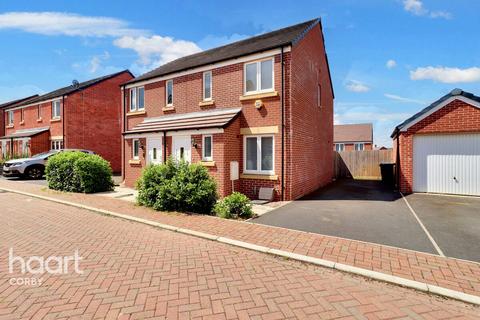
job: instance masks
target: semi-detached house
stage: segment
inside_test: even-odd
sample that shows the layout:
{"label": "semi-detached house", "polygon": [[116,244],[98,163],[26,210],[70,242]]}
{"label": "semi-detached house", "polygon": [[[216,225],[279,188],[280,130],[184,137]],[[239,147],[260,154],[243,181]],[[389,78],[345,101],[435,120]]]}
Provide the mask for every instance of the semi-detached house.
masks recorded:
{"label": "semi-detached house", "polygon": [[204,165],[216,179],[220,196],[226,196],[233,191],[239,191],[254,199],[258,197],[259,187],[274,188],[276,199],[296,199],[330,182],[332,178],[333,108],[333,91],[320,19],[316,19],[175,60],[128,82],[122,87],[124,100],[124,132],[123,173],[126,186],[133,186],[141,174],[142,168],[150,164],[160,164],[170,157]]}
{"label": "semi-detached house", "polygon": [[15,155],[31,155],[55,149],[69,148],[74,149],[87,149],[95,152],[111,163],[113,171],[121,172],[121,137],[122,127],[120,85],[133,78],[132,74],[127,70],[79,83],[75,81],[72,85],[26,100],[22,101],[4,108],[5,133],[0,138],[1,154],[10,156]]}

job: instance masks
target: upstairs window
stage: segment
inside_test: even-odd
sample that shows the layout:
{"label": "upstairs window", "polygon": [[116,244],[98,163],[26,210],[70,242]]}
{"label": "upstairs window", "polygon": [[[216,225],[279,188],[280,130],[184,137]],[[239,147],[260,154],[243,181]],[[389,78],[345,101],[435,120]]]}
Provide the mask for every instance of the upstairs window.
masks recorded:
{"label": "upstairs window", "polygon": [[365,144],[363,143],[355,143],[355,150],[358,151],[363,151],[365,148]]}
{"label": "upstairs window", "polygon": [[268,58],[270,59],[245,64],[244,73],[245,84],[244,82],[245,93],[250,93],[267,92],[273,90],[274,77],[273,66],[274,61],[273,58]]}
{"label": "upstairs window", "polygon": [[166,105],[168,106],[172,106],[173,104],[173,80],[168,80],[166,83]]}
{"label": "upstairs window", "polygon": [[203,100],[207,101],[212,99],[212,72],[210,71],[203,73]]}
{"label": "upstairs window", "polygon": [[56,100],[52,102],[52,119],[59,119],[61,115],[61,104],[60,100]]}
{"label": "upstairs window", "polygon": [[22,109],[24,108],[20,109],[20,122],[23,123],[24,121],[24,109]]}
{"label": "upstairs window", "polygon": [[41,110],[41,106],[39,104],[37,107],[37,118],[38,120],[42,118]]}
{"label": "upstairs window", "polygon": [[335,149],[337,152],[341,152],[344,151],[345,147],[346,146],[342,143],[338,143],[336,144],[335,145]]}
{"label": "upstairs window", "polygon": [[140,111],[144,110],[145,106],[144,97],[144,87],[138,87],[136,88],[131,88],[130,91],[130,112]]}
{"label": "upstairs window", "polygon": [[8,111],[7,114],[7,121],[8,125],[14,125],[14,111],[12,110],[13,111]]}
{"label": "upstairs window", "polygon": [[203,161],[211,161],[213,160],[212,149],[213,151],[212,135],[204,135],[203,138],[202,158]]}

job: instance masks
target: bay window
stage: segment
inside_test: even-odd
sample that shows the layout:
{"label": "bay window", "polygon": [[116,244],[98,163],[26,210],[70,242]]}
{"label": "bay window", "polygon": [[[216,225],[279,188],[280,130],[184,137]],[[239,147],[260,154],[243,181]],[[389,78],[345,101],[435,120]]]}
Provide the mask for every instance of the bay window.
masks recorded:
{"label": "bay window", "polygon": [[246,94],[253,93],[259,93],[264,92],[273,91],[274,75],[273,67],[274,63],[273,57],[268,59],[254,62],[250,63],[246,63],[244,69],[244,89]]}
{"label": "bay window", "polygon": [[244,173],[261,174],[274,174],[274,136],[265,136],[244,136]]}

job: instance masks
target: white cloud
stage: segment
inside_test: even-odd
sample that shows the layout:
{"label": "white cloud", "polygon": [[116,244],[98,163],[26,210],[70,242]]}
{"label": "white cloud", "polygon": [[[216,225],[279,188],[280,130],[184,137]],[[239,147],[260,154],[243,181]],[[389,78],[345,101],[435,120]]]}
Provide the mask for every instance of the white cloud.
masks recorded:
{"label": "white cloud", "polygon": [[395,68],[397,65],[396,61],[391,59],[386,62],[386,67],[389,69]]}
{"label": "white cloud", "polygon": [[421,105],[425,105],[426,104],[425,102],[420,100],[403,97],[397,95],[385,93],[384,96],[390,99],[395,100],[401,102],[408,103],[412,103]]}
{"label": "white cloud", "polygon": [[182,40],[178,40],[170,37],[164,37],[157,35],[149,37],[142,36],[138,37],[126,36],[115,40],[114,43],[119,48],[134,50],[139,56],[139,60],[137,63],[141,66],[145,66],[156,67],[165,63],[190,54],[200,52],[201,50],[194,42]]}
{"label": "white cloud", "polygon": [[127,22],[119,19],[108,17],[100,17],[84,16],[70,13],[54,12],[7,12],[0,15],[0,29],[12,29],[21,30],[27,32],[45,35],[62,35],[73,36],[96,37],[106,37],[104,36],[117,37],[131,35],[145,34],[147,31],[130,28]]}
{"label": "white cloud", "polygon": [[475,82],[480,81],[480,67],[473,67],[464,69],[456,68],[444,67],[440,66],[436,67],[429,66],[427,67],[420,67],[413,71],[410,71],[410,78],[413,80],[432,80],[437,82],[448,83],[460,83]]}
{"label": "white cloud", "polygon": [[103,54],[99,55],[93,56],[89,63],[89,72],[92,73],[96,73],[97,71],[101,66],[103,62],[109,60],[110,56],[109,52],[105,51]]}
{"label": "white cloud", "polygon": [[446,11],[430,11],[429,9],[425,8],[422,1],[420,0],[403,0],[403,4],[404,10],[413,14],[417,16],[427,16],[434,19],[437,18],[450,19],[452,18],[452,14]]}
{"label": "white cloud", "polygon": [[236,33],[229,36],[222,36],[208,35],[198,42],[198,46],[204,50],[224,45],[245,39],[251,37],[250,35],[238,34]]}
{"label": "white cloud", "polygon": [[370,87],[363,83],[355,80],[351,80],[345,85],[347,89],[347,90],[358,93],[362,93],[370,91]]}

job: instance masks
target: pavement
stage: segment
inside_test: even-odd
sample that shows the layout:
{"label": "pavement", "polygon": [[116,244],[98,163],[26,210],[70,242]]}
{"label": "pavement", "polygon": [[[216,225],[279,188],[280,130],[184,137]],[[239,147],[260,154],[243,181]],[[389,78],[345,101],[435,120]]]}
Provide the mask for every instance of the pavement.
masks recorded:
{"label": "pavement", "polygon": [[[321,268],[190,236],[96,214],[90,211],[17,194],[1,192],[0,197],[0,220],[0,247],[2,254],[8,255],[8,249],[13,248],[15,256],[27,258],[33,255],[43,257],[72,255],[77,249],[81,258],[79,264],[80,274],[71,270],[67,273],[34,275],[43,282],[39,286],[11,284],[11,279],[24,278],[31,275],[20,274],[18,261],[12,274],[8,272],[7,259],[0,259],[0,319],[145,319],[149,318],[170,319],[357,319],[479,319],[479,308],[456,301],[446,299],[329,269]],[[107,199],[126,206],[130,203],[116,199]],[[101,197],[86,197],[100,201]]]}
{"label": "pavement", "polygon": [[480,262],[480,250],[478,246],[480,242],[480,198],[414,194],[406,196],[411,209],[399,193],[387,188],[379,181],[339,180],[329,186],[251,221],[255,223],[364,241],[435,254],[443,254],[450,257]]}

